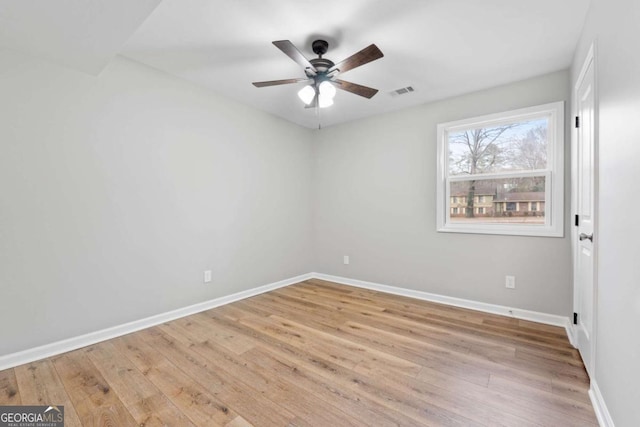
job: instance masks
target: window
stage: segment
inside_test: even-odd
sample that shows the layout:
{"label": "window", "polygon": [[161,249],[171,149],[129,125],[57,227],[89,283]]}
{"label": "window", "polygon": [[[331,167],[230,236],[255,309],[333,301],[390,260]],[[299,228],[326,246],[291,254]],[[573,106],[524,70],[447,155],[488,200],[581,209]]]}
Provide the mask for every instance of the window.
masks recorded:
{"label": "window", "polygon": [[[549,104],[457,121],[438,125],[438,168],[437,211],[438,231],[448,232],[523,235],[561,237],[563,233],[564,123],[564,102]],[[452,215],[451,204],[462,199],[469,201],[465,215]]]}

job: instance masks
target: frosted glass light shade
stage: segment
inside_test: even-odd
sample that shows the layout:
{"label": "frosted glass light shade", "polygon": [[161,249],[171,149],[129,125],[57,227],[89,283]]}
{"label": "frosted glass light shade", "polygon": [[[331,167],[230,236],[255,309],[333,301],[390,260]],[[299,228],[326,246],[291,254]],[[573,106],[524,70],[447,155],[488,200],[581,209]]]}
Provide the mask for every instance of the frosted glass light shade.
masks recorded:
{"label": "frosted glass light shade", "polygon": [[309,105],[313,100],[316,94],[314,89],[311,85],[307,85],[298,92],[298,95],[301,100],[307,105]]}
{"label": "frosted glass light shade", "polygon": [[332,84],[328,81],[322,81],[319,86],[319,90],[320,94],[331,99],[335,97],[336,93],[336,89],[333,84]]}
{"label": "frosted glass light shade", "polygon": [[318,104],[320,108],[325,108],[330,106],[334,104],[333,98],[321,92],[320,92],[318,100]]}

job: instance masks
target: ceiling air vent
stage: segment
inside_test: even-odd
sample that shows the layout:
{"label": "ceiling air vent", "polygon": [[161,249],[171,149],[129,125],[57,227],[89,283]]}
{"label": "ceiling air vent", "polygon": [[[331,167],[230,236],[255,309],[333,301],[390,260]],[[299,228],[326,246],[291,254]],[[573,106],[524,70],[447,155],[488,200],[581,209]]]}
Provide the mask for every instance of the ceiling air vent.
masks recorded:
{"label": "ceiling air vent", "polygon": [[404,95],[409,93],[414,92],[414,88],[411,86],[407,86],[390,92],[391,95],[393,96],[397,96]]}

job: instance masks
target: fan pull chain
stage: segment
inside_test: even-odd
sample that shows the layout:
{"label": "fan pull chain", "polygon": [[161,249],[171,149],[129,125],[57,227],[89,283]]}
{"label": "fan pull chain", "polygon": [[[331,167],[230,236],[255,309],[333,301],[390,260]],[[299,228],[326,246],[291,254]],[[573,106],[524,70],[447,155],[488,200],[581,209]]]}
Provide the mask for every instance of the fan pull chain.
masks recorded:
{"label": "fan pull chain", "polygon": [[322,129],[321,124],[321,119],[319,103],[317,103],[316,106],[316,114],[318,121],[318,130],[320,130]]}

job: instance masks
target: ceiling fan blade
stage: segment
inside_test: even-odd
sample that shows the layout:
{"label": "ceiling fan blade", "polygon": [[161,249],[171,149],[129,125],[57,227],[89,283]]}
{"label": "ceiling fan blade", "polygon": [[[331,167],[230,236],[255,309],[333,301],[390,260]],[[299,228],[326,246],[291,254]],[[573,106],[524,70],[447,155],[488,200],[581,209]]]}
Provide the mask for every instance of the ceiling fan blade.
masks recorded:
{"label": "ceiling fan blade", "polygon": [[269,81],[253,82],[252,84],[257,87],[265,87],[279,85],[290,84],[308,80],[305,78],[295,78],[293,79],[285,79],[281,80]]}
{"label": "ceiling fan blade", "polygon": [[365,86],[353,83],[338,79],[333,80],[336,84],[335,86],[338,88],[355,94],[369,99],[373,97],[379,90]]}
{"label": "ceiling fan blade", "polygon": [[328,72],[331,72],[335,70],[339,70],[339,72],[343,73],[352,69],[383,57],[383,54],[375,44],[372,44],[340,62],[329,69]]}
{"label": "ceiling fan blade", "polygon": [[295,46],[291,41],[287,40],[281,40],[279,41],[273,41],[272,43],[304,69],[310,69],[314,71],[314,73],[317,71],[313,65],[309,61]]}

